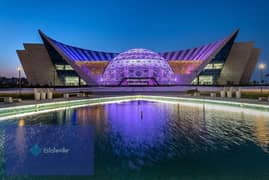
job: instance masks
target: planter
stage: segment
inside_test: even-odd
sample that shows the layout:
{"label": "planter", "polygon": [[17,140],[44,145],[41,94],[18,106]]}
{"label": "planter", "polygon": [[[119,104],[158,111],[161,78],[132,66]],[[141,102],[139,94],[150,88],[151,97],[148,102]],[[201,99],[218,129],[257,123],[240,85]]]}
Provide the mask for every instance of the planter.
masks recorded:
{"label": "planter", "polygon": [[220,95],[222,98],[226,98],[225,97],[226,92],[223,90],[221,92],[220,90]]}
{"label": "planter", "polygon": [[41,94],[40,96],[40,92],[35,92],[34,94],[35,100],[40,100]]}
{"label": "planter", "polygon": [[45,100],[46,98],[46,93],[45,92],[41,92],[41,100]]}

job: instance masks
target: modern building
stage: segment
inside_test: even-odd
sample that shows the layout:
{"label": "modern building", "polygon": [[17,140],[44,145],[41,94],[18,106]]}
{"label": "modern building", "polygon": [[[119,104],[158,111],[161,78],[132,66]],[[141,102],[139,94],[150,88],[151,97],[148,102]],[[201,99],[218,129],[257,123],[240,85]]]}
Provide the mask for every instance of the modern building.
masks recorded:
{"label": "modern building", "polygon": [[80,85],[101,86],[129,86],[150,85],[148,86],[169,85],[204,84],[210,85],[241,84],[247,84],[249,81],[255,68],[261,49],[255,48],[253,42],[235,42],[239,30],[221,40],[198,47],[184,50],[180,50],[168,52],[155,52],[145,49],[131,49],[121,53],[103,52],[84,49],[68,45],[53,39],[49,37],[39,30],[43,44],[34,44],[24,43],[25,50],[16,50],[28,80],[30,84],[35,85],[79,86]]}

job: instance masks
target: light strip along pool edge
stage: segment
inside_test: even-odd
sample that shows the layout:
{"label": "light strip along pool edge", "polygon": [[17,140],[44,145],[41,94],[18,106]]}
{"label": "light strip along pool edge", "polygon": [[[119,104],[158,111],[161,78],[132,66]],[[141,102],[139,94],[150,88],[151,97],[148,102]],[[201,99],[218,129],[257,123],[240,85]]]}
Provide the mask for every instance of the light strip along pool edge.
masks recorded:
{"label": "light strip along pool edge", "polygon": [[72,100],[53,102],[28,105],[15,106],[15,107],[0,108],[0,120],[8,119],[41,113],[61,110],[69,108],[75,108],[88,106],[104,104],[113,103],[126,102],[136,100],[142,100],[159,102],[178,103],[182,102],[204,104],[204,103],[208,104],[212,104],[230,106],[252,109],[258,110],[269,111],[269,104],[267,105],[250,103],[219,100],[204,99],[198,98],[183,97],[161,96],[139,95],[135,95],[131,96],[119,96],[111,97],[97,98],[77,100]]}
{"label": "light strip along pool edge", "polygon": [[104,104],[112,103],[116,103],[129,101],[136,100],[137,96],[118,96],[116,97],[95,98],[90,99],[74,100],[61,101],[55,102],[42,103],[38,104],[28,105],[15,106],[15,107],[0,108],[0,120],[10,119],[13,118],[36,114],[49,112],[67,109],[70,108],[75,108],[88,106]]}

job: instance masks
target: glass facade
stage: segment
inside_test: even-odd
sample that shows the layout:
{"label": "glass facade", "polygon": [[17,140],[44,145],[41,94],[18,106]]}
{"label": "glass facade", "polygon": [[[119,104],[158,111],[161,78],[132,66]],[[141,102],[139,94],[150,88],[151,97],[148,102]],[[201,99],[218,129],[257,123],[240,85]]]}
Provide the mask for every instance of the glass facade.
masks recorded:
{"label": "glass facade", "polygon": [[56,70],[64,70],[64,68],[65,70],[64,65],[55,65]]}
{"label": "glass facade", "polygon": [[[199,75],[199,84],[202,84],[201,78],[202,76],[202,79],[205,78],[205,84],[215,85],[218,83],[218,79],[220,75],[221,71],[233,45],[236,37],[237,35],[237,33],[236,32],[233,36],[220,51],[216,55],[206,67],[205,65],[205,67]],[[208,80],[211,79],[213,80]],[[209,77],[211,78],[208,78]]]}
{"label": "glass facade", "polygon": [[60,65],[56,64],[55,66],[56,70],[63,70],[70,71],[74,69],[69,65]]}
{"label": "glass facade", "polygon": [[70,76],[72,77],[66,76],[65,79],[65,85],[68,86],[78,86],[79,84],[79,77],[74,77]]}
{"label": "glass facade", "polygon": [[204,70],[211,69],[222,69],[224,64],[222,63],[216,63],[214,64],[213,62],[212,64],[208,64],[204,69]]}
{"label": "glass facade", "polygon": [[64,86],[75,86],[84,85],[86,84],[85,81],[79,80],[81,79],[74,69],[71,67],[55,49],[47,40],[48,39],[43,38],[43,36],[41,36],[45,46],[52,61],[56,70],[56,75],[57,75]]}
{"label": "glass facade", "polygon": [[73,86],[86,85],[86,82],[78,77],[79,76],[66,76],[65,79],[65,85],[68,86]]}
{"label": "glass facade", "polygon": [[[214,80],[213,76],[207,75],[201,75],[200,77],[199,75],[199,85],[211,85],[215,82],[212,81]],[[192,81],[193,82],[191,83],[196,85],[198,83],[197,80],[198,78],[196,78]]]}

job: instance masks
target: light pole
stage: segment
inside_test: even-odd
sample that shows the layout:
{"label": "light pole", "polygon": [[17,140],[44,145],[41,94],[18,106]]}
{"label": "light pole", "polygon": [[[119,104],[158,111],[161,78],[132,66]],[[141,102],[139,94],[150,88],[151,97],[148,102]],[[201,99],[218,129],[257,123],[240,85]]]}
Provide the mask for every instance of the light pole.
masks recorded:
{"label": "light pole", "polygon": [[19,66],[17,68],[19,79],[18,83],[19,89],[19,95],[21,95],[21,72],[22,68],[23,67]]}
{"label": "light pole", "polygon": [[57,74],[56,70],[53,70],[53,88],[55,91],[56,81],[56,72]]}
{"label": "light pole", "polygon": [[197,69],[195,72],[196,76],[196,81],[197,79],[196,86],[196,91],[198,91],[199,81],[199,77]]}
{"label": "light pole", "polygon": [[263,72],[266,67],[267,66],[263,63],[260,63],[258,67],[260,71],[260,79],[261,81],[259,82],[263,83],[264,80],[263,79],[264,73]]}
{"label": "light pole", "polygon": [[[260,78],[260,84],[262,84],[264,80],[263,79],[263,75],[264,77],[263,72],[266,67],[267,66],[263,63],[260,63],[258,67],[260,71],[260,76],[261,80]],[[260,93],[264,93],[262,91],[262,85],[260,91],[262,92]]]}

